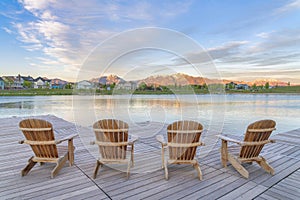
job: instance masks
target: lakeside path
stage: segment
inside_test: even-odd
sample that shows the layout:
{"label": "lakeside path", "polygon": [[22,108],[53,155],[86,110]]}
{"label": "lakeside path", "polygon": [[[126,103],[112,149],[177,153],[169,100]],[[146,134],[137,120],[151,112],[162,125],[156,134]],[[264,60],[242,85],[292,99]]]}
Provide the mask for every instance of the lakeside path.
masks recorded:
{"label": "lakeside path", "polygon": [[[32,151],[28,145],[21,145],[17,142],[23,139],[23,135],[18,129],[18,124],[22,117],[2,118],[0,128],[0,160],[0,199],[126,199],[177,199],[181,198],[188,199],[264,199],[300,199],[300,129],[278,134],[271,137],[277,141],[275,144],[264,146],[263,154],[275,170],[274,176],[264,172],[257,164],[245,165],[250,174],[250,179],[244,179],[229,165],[227,169],[222,168],[220,161],[219,143],[204,157],[198,159],[203,173],[203,180],[199,181],[195,170],[190,165],[169,165],[169,181],[164,180],[164,172],[160,168],[160,146],[155,140],[155,135],[141,138],[137,143],[135,149],[135,166],[132,170],[130,178],[126,181],[126,173],[105,166],[99,170],[96,180],[91,179],[96,161],[93,153],[98,151],[95,146],[84,145],[85,141],[93,140],[93,133],[89,127],[80,127],[77,131],[74,124],[52,115],[35,116],[49,121],[53,124],[57,137],[63,137],[77,132],[81,135],[75,139],[75,165],[71,167],[67,164],[54,179],[50,179],[50,172],[54,165],[46,164],[42,166],[36,165],[27,176],[21,177],[20,172],[32,155]],[[129,133],[140,132],[151,135],[152,129],[147,128],[147,122],[137,128],[131,129]],[[165,134],[164,128],[157,134]]]}

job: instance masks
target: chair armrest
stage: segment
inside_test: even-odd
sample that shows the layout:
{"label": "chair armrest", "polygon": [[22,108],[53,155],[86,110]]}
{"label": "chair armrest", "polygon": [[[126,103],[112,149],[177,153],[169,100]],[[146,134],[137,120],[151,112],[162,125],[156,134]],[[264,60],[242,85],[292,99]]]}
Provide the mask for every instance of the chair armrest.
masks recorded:
{"label": "chair armrest", "polygon": [[161,135],[157,135],[156,138],[157,141],[161,143],[162,146],[167,146],[167,144],[164,140],[163,136]]}
{"label": "chair armrest", "polygon": [[58,144],[59,144],[65,141],[72,140],[73,140],[73,138],[78,136],[78,134],[73,134],[71,135],[70,135],[62,139],[56,140],[55,143]]}
{"label": "chair armrest", "polygon": [[218,135],[216,136],[223,140],[231,142],[236,143],[240,145],[242,145],[242,141],[236,140],[222,135]]}
{"label": "chair armrest", "polygon": [[129,145],[132,145],[140,138],[133,136],[132,135],[128,142]]}
{"label": "chair armrest", "polygon": [[243,142],[242,141],[241,146],[253,146],[262,145],[270,143],[275,143],[275,140],[263,140],[265,141],[251,142]]}

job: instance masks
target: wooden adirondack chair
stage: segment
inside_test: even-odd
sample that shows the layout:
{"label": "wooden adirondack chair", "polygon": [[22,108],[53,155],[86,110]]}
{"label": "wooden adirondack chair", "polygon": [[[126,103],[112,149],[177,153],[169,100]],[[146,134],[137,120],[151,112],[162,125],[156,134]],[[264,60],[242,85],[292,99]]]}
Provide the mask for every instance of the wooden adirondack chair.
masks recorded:
{"label": "wooden adirondack chair", "polygon": [[[197,147],[205,144],[200,141],[200,137],[203,130],[203,126],[200,123],[192,121],[178,121],[171,124],[167,127],[167,134],[168,142],[165,142],[162,135],[159,135],[155,138],[162,144],[162,167],[165,171],[165,177],[168,181],[168,167],[167,169],[168,164],[190,164],[194,166],[198,173],[199,179],[202,180],[202,174],[199,163],[195,158],[196,152]],[[169,153],[169,159],[165,160],[165,151],[168,147]]]}
{"label": "wooden adirondack chair", "polygon": [[[130,166],[134,166],[134,142],[138,139],[133,137],[129,142],[128,137],[128,124],[120,120],[112,119],[104,119],[98,121],[94,123],[93,127],[95,134],[96,140],[90,143],[98,145],[99,149],[100,157],[97,161],[93,176],[94,180],[96,178],[98,170],[103,164],[127,164],[127,178],[129,178],[130,172]],[[131,154],[127,155],[127,153],[129,150]]]}
{"label": "wooden adirondack chair", "polygon": [[[244,137],[244,141],[240,141],[221,135],[218,137],[222,140],[221,153],[221,160],[222,164],[226,169],[228,160],[232,165],[243,177],[248,178],[250,173],[242,166],[242,163],[251,163],[254,161],[258,163],[264,170],[273,175],[274,175],[274,170],[266,161],[260,154],[265,144],[276,142],[274,140],[270,140],[269,137],[275,128],[276,123],[272,120],[261,120],[253,123],[248,126],[246,133]],[[236,147],[228,147],[228,142],[232,142],[240,145]]]}
{"label": "wooden adirondack chair", "polygon": [[[69,161],[69,165],[72,166],[74,162],[74,153],[73,138],[78,134],[71,135],[65,138],[59,140],[55,140],[52,124],[47,121],[39,119],[25,119],[20,122],[19,125],[20,130],[22,131],[26,139],[18,142],[21,144],[29,144],[31,147],[35,155],[31,157],[28,161],[28,165],[21,171],[21,175],[23,176],[27,175],[30,170],[35,166],[35,164],[39,162],[41,165],[47,162],[52,163],[56,163],[56,167],[52,170],[51,174],[51,178],[57,175],[59,171],[64,165],[67,159]],[[65,141],[68,141],[68,147],[62,146],[56,146]]]}

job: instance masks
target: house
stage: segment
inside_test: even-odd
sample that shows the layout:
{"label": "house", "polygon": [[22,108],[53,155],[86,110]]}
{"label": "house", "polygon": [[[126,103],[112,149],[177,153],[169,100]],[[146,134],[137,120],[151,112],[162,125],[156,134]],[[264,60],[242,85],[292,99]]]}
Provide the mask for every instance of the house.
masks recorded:
{"label": "house", "polygon": [[4,90],[5,86],[5,84],[4,80],[0,77],[0,90]]}
{"label": "house", "polygon": [[247,90],[249,89],[249,86],[246,84],[238,84],[237,86],[236,84],[236,89],[240,89]]}
{"label": "house", "polygon": [[85,80],[78,82],[76,85],[76,89],[93,89],[94,88],[92,83],[86,80]]}
{"label": "house", "polygon": [[5,84],[5,88],[10,89],[23,89],[23,88],[22,84],[24,80],[22,78],[19,74],[18,76],[3,76],[2,79],[4,80]]}
{"label": "house", "polygon": [[51,88],[54,89],[64,89],[68,82],[60,79],[54,78],[56,79],[52,79],[50,83],[51,84]]}
{"label": "house", "polygon": [[34,88],[38,89],[37,88],[41,89],[42,87],[42,89],[47,88],[51,88],[51,80],[46,78],[39,77],[35,79],[34,82]]}
{"label": "house", "polygon": [[22,83],[23,87],[26,88],[32,88],[34,85],[34,81],[33,77],[29,76],[21,76],[22,80],[23,80]]}
{"label": "house", "polygon": [[117,89],[132,90],[136,90],[137,88],[137,83],[132,81],[127,81],[127,82],[125,81],[121,81],[123,82],[119,82],[117,85]]}
{"label": "house", "polygon": [[229,90],[227,89],[231,90],[232,89],[236,89],[237,84],[233,82],[229,82],[231,83],[227,83],[225,86],[225,89]]}

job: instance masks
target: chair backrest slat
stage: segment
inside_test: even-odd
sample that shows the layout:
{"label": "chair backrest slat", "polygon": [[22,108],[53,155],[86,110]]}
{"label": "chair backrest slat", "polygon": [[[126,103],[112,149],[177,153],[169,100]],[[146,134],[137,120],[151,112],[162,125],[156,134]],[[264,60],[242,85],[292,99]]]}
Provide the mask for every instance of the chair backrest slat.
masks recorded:
{"label": "chair backrest slat", "polygon": [[[256,142],[268,140],[272,132],[275,128],[276,122],[272,120],[261,120],[253,123],[248,126],[244,139],[245,142]],[[240,158],[250,158],[259,156],[259,155],[261,151],[264,146],[264,143],[263,145],[247,146],[243,146],[240,151]]]}
{"label": "chair backrest slat", "polygon": [[[54,141],[55,139],[53,131],[52,124],[49,122],[44,120],[38,119],[25,119],[25,120],[20,121],[19,126],[24,135],[26,139],[26,140],[33,141]],[[58,158],[58,153],[57,148],[55,144],[45,144],[43,145],[30,145],[33,151],[37,157],[44,158]]]}
{"label": "chair backrest slat", "polygon": [[[168,143],[179,144],[187,144],[198,143],[203,129],[203,127],[200,123],[192,121],[178,121],[171,124],[167,127],[168,137]],[[169,146],[169,158],[172,160],[193,160],[196,153],[197,146],[193,147],[186,147],[178,145],[180,147]],[[194,131],[197,130],[199,131]]]}
{"label": "chair backrest slat", "polygon": [[[112,119],[104,119],[98,121],[94,123],[93,128],[95,133],[96,139],[98,142],[107,143],[120,143],[127,142],[128,140],[128,124],[120,120]],[[99,145],[99,152],[102,158],[105,159],[119,160],[126,159],[126,155],[127,145],[114,146],[110,145],[104,146],[106,145]]]}

